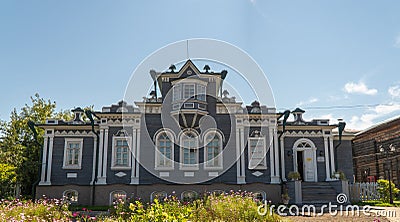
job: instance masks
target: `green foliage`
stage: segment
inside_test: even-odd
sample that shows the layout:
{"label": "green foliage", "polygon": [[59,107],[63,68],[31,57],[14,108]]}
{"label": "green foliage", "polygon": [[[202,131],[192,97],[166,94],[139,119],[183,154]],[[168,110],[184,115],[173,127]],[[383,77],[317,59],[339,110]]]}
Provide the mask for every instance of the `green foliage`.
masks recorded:
{"label": "green foliage", "polygon": [[11,189],[15,186],[16,182],[16,178],[15,167],[5,163],[0,163],[0,197],[7,198],[8,198],[12,197],[13,191],[13,189]]}
{"label": "green foliage", "polygon": [[[12,167],[16,177],[16,183],[21,186],[21,194],[26,197],[32,196],[32,185],[38,178],[38,168],[40,164],[39,157],[43,142],[43,129],[36,127],[38,134],[37,143],[35,140],[32,132],[27,125],[28,121],[32,121],[37,124],[44,124],[46,119],[54,118],[70,120],[72,117],[71,112],[63,111],[55,113],[56,103],[39,97],[39,93],[30,98],[31,103],[24,106],[19,113],[14,109],[11,113],[9,122],[0,121],[0,163],[4,163]],[[11,189],[15,185],[10,183],[7,189]],[[91,109],[91,107],[87,107],[86,109]],[[0,197],[5,198],[2,194]]]}
{"label": "green foliage", "polygon": [[4,200],[0,202],[0,222],[11,221],[70,221],[70,218],[72,218],[71,212],[68,211],[68,206],[60,201],[55,199],[53,200],[43,199],[36,202],[28,201],[23,201],[16,199],[12,201]]}
{"label": "green foliage", "polygon": [[174,196],[170,196],[162,200],[155,199],[153,203],[149,204],[144,204],[138,200],[128,203],[119,202],[115,205],[115,209],[111,213],[111,218],[120,221],[206,221],[280,221],[280,216],[267,212],[264,216],[258,213],[258,208],[262,203],[254,199],[253,195],[251,193],[241,192],[232,192],[228,194],[214,195],[205,195],[202,199],[198,199],[192,202],[184,202],[179,200]]}
{"label": "green foliage", "polygon": [[[380,195],[382,201],[386,203],[389,203],[390,198],[389,187],[389,181],[387,180],[382,180],[382,179],[377,181],[378,185],[378,191]],[[399,193],[399,189],[395,187],[395,184],[391,181],[392,196],[393,198]]]}
{"label": "green foliage", "polygon": [[299,172],[291,171],[290,171],[288,175],[288,178],[294,180],[300,180],[301,178],[301,176]]}

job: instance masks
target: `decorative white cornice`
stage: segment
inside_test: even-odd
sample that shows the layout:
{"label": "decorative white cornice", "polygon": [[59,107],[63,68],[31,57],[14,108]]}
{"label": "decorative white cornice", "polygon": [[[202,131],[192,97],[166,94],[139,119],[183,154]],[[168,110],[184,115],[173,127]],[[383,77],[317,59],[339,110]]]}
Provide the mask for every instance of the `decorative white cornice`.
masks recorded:
{"label": "decorative white cornice", "polygon": [[72,130],[57,130],[54,132],[54,136],[58,137],[63,136],[71,136],[88,137],[95,137],[95,135],[92,131],[88,131],[82,130],[84,131]]}
{"label": "decorative white cornice", "polygon": [[312,131],[286,131],[284,135],[284,136],[288,137],[292,136],[290,137],[322,137],[323,135],[321,131],[316,131],[318,132]]}

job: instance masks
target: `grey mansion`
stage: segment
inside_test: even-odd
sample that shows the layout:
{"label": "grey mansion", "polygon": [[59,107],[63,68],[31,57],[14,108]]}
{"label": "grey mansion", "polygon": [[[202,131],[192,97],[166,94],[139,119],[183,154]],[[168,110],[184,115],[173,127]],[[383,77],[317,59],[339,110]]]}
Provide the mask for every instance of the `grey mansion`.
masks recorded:
{"label": "grey mansion", "polygon": [[[207,67],[201,72],[192,61],[188,60],[178,71],[173,69],[160,73],[151,70],[157,89],[135,105],[122,101],[92,113],[94,121],[84,120],[87,114],[80,108],[73,109],[74,117],[72,121],[66,121],[59,119],[48,119],[45,124],[38,125],[45,130],[40,183],[36,188],[36,198],[45,195],[52,198],[67,198],[73,203],[84,205],[109,205],[119,198],[134,198],[139,197],[147,201],[173,194],[182,199],[190,199],[208,192],[226,192],[232,190],[253,191],[259,198],[280,202],[283,189],[291,181],[288,177],[289,171],[299,172],[303,184],[321,182],[328,184],[337,180],[331,177],[337,171],[343,171],[347,178],[353,178],[351,143],[345,136],[340,143],[337,131],[338,125],[330,125],[327,119],[304,120],[302,116],[304,111],[298,108],[290,112],[294,117],[294,121],[286,121],[287,117],[273,107],[267,107],[256,101],[248,105],[243,105],[221,88],[228,71],[212,72]],[[157,97],[157,91],[162,94]]]}

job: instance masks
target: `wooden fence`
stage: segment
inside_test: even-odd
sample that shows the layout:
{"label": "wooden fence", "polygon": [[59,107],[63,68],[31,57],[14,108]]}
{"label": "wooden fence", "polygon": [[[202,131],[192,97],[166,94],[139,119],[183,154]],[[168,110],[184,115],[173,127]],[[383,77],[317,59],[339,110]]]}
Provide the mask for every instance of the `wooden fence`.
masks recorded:
{"label": "wooden fence", "polygon": [[355,183],[349,184],[349,190],[350,198],[351,202],[357,202],[369,200],[379,200],[380,198],[377,188],[378,188],[378,184],[375,182],[359,182]]}

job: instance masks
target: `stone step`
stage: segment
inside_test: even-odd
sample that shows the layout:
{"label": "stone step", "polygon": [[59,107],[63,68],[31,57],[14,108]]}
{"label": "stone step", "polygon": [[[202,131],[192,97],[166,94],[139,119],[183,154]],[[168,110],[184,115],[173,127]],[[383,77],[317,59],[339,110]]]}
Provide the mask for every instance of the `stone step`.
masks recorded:
{"label": "stone step", "polygon": [[322,204],[330,202],[332,203],[336,203],[337,201],[336,199],[337,195],[336,191],[329,183],[323,182],[304,182],[306,183],[302,183],[302,192],[303,204]]}

